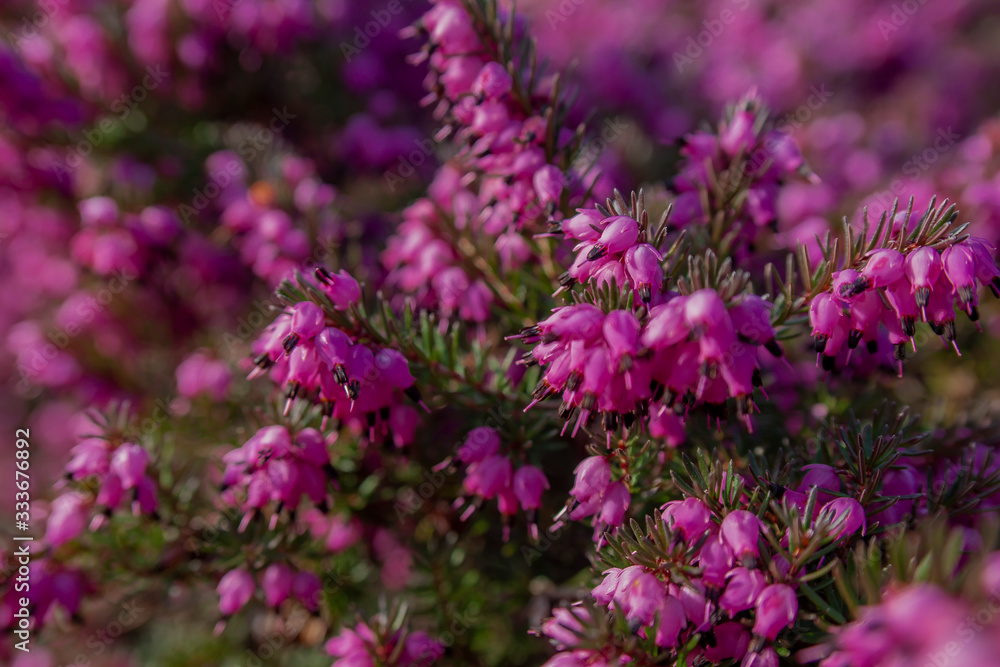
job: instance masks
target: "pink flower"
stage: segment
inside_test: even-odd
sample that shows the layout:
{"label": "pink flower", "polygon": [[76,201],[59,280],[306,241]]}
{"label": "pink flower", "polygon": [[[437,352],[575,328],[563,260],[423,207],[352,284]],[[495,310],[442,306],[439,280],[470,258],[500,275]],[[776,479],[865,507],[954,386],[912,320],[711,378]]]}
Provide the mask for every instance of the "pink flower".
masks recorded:
{"label": "pink flower", "polygon": [[605,492],[602,500],[600,520],[603,524],[610,526],[619,526],[623,523],[624,516],[630,504],[631,496],[627,486],[622,481],[611,484]]}
{"label": "pink flower", "polygon": [[250,573],[242,569],[234,569],[223,575],[217,587],[217,592],[220,597],[219,608],[221,613],[228,616],[240,610],[251,598],[255,589],[255,583]]}
{"label": "pink flower", "polygon": [[835,539],[853,535],[860,527],[863,535],[867,526],[866,515],[864,509],[858,501],[852,498],[842,498],[833,499],[823,507],[820,517],[827,518],[831,521],[833,527],[829,535]]}
{"label": "pink flower", "polygon": [[339,310],[345,310],[361,300],[361,291],[358,282],[343,269],[337,275],[324,268],[320,267],[313,272],[321,288],[333,302],[334,306]]}
{"label": "pink flower", "polygon": [[443,656],[446,648],[443,643],[432,638],[424,632],[417,631],[407,634],[402,652],[400,656],[400,664],[409,667],[425,667],[432,664]]}
{"label": "pink flower", "polygon": [[917,249],[907,255],[905,267],[906,277],[911,285],[911,290],[915,297],[918,306],[925,309],[932,289],[943,269],[943,265],[940,254],[932,248],[924,246]]}
{"label": "pink flower", "polygon": [[617,216],[609,219],[597,242],[587,255],[588,260],[596,260],[608,254],[617,254],[623,252],[636,243],[639,232],[638,221],[626,216]]}
{"label": "pink flower", "polygon": [[180,395],[189,398],[193,398],[201,394],[206,394],[216,401],[223,401],[227,394],[231,379],[231,375],[225,363],[212,359],[202,353],[195,353],[186,358],[178,367],[176,371],[177,390]]}
{"label": "pink flower", "polygon": [[734,510],[723,519],[720,532],[722,538],[738,559],[745,556],[758,557],[759,553],[758,541],[760,537],[762,526],[756,515],[745,510]]}
{"label": "pink flower", "polygon": [[659,293],[662,287],[664,276],[662,265],[662,255],[655,247],[647,243],[642,243],[628,248],[624,255],[624,265],[633,287],[644,302],[649,303],[654,295]]}
{"label": "pink flower", "polygon": [[695,541],[710,528],[712,524],[710,512],[703,502],[696,498],[688,498],[682,501],[675,501],[667,503],[663,508],[663,520],[670,526],[678,531],[689,541]]}
{"label": "pink flower", "polygon": [[282,563],[275,563],[266,568],[261,577],[260,583],[265,596],[266,605],[273,607],[277,607],[291,595],[292,586],[295,575],[289,567]]}
{"label": "pink flower", "polygon": [[741,664],[741,667],[779,667],[779,660],[776,651],[771,647],[766,647],[757,652],[746,655]]}
{"label": "pink flower", "polygon": [[[543,622],[541,628],[542,633],[552,639],[560,650],[577,645],[580,641],[580,636],[575,633],[583,631],[583,625],[580,618],[586,619],[589,615],[585,607],[579,606],[571,609],[563,607],[557,607],[552,610],[552,617]],[[601,602],[606,605],[610,602],[610,597],[607,602]]]}
{"label": "pink flower", "polygon": [[512,477],[510,460],[506,456],[500,455],[494,455],[477,464],[477,472],[479,483],[478,492],[484,499],[491,499],[504,488],[510,486]]}
{"label": "pink flower", "polygon": [[[820,489],[828,489],[836,492],[840,492],[841,484],[840,479],[835,469],[830,466],[822,464],[810,464],[802,467],[806,472],[798,489],[806,495],[814,486]],[[823,501],[829,500],[833,496],[825,493],[819,493],[818,498]]]}
{"label": "pink flower", "polygon": [[729,621],[715,626],[713,630],[716,645],[707,647],[704,656],[714,663],[729,659],[740,660],[745,655],[752,638],[741,623]]}
{"label": "pink flower", "polygon": [[736,567],[728,573],[726,588],[719,601],[719,606],[733,616],[739,612],[753,607],[761,593],[767,584],[765,577],[758,569],[751,570],[741,567]]}
{"label": "pink flower", "polygon": [[140,445],[132,443],[124,443],[117,448],[112,456],[110,466],[112,472],[120,478],[124,489],[132,489],[139,485],[145,473],[149,458],[148,454]]}
{"label": "pink flower", "polygon": [[569,493],[582,503],[592,497],[602,495],[611,483],[611,470],[606,460],[600,456],[592,456],[580,462],[574,470],[576,477],[574,485]]}
{"label": "pink flower", "polygon": [[292,591],[297,599],[310,611],[315,611],[318,609],[322,585],[318,577],[312,572],[303,571],[295,574],[292,585]]}
{"label": "pink flower", "polygon": [[667,591],[665,585],[653,575],[647,572],[640,566],[631,566],[623,571],[613,600],[622,610],[628,620],[644,625],[652,625],[656,612],[661,608],[667,596]]}
{"label": "pink flower", "polygon": [[544,490],[549,488],[549,484],[543,472],[537,467],[530,465],[521,466],[513,475],[513,490],[522,508],[526,510],[539,509],[541,505],[541,497]]}
{"label": "pink flower", "polygon": [[886,287],[904,278],[906,258],[897,249],[885,248],[873,251],[869,256],[861,273],[868,289]]}
{"label": "pink flower", "polygon": [[798,612],[798,601],[793,589],[785,584],[772,584],[763,590],[756,601],[755,618],[753,629],[754,633],[773,641],[781,630],[794,622]]}
{"label": "pink flower", "polygon": [[67,493],[58,497],[52,502],[51,509],[46,525],[45,542],[51,546],[56,547],[75,538],[83,531],[86,522],[87,510],[83,497],[76,493]]}
{"label": "pink flower", "polygon": [[655,641],[660,647],[672,648],[678,646],[680,633],[688,625],[684,607],[678,599],[672,596],[667,596],[662,599],[659,607],[656,611],[656,621],[658,625],[656,631]]}

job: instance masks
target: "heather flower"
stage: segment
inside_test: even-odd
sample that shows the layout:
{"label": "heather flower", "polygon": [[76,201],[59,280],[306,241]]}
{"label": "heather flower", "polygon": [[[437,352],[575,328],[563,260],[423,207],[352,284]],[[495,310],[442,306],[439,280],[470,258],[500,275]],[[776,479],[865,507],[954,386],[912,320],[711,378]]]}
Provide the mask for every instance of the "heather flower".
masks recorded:
{"label": "heather flower", "polygon": [[594,497],[603,495],[611,483],[611,470],[606,460],[599,456],[592,456],[581,462],[575,469],[576,481],[570,492],[578,501],[584,502]]}
{"label": "heather flower", "polygon": [[66,493],[55,499],[52,504],[46,525],[45,542],[54,548],[77,537],[84,529],[86,522],[87,508],[81,495],[74,493]]}
{"label": "heather flower", "polygon": [[255,588],[255,583],[251,574],[242,569],[234,569],[224,574],[216,588],[220,598],[219,607],[222,614],[228,616],[233,614],[240,610],[252,598]]}
{"label": "heather flower", "polygon": [[727,659],[733,659],[740,660],[745,655],[751,640],[750,634],[740,623],[732,622],[718,624],[713,630],[715,644],[706,648],[705,657],[713,661],[719,661]]}
{"label": "heather flower", "polygon": [[663,598],[656,612],[656,619],[657,625],[655,639],[656,644],[662,647],[671,648],[676,647],[679,643],[680,632],[687,626],[687,620],[683,606],[675,597],[668,596]]}
{"label": "heather flower", "polygon": [[762,528],[761,522],[753,513],[743,510],[734,510],[723,519],[720,530],[722,539],[738,559],[749,557],[755,558],[759,556],[758,542]]}
{"label": "heather flower", "polygon": [[138,486],[145,474],[149,456],[141,446],[133,443],[124,443],[117,448],[111,458],[110,467],[111,471],[118,476],[124,489],[131,489]]}
{"label": "heather flower", "polygon": [[513,477],[513,489],[522,508],[526,510],[535,510],[541,508],[541,497],[544,490],[549,488],[549,484],[543,472],[537,467],[530,465],[526,465],[518,468]]}
{"label": "heather flower", "polygon": [[867,522],[864,509],[858,501],[851,498],[836,498],[823,506],[823,514],[829,516],[834,528],[830,535],[836,540],[846,536],[852,536],[860,527],[863,535],[867,526]]}
{"label": "heather flower", "polygon": [[501,443],[499,434],[492,427],[479,427],[469,432],[465,441],[458,451],[458,458],[465,463],[478,463],[491,456],[495,455],[499,450]]}
{"label": "heather flower", "polygon": [[719,606],[733,616],[739,612],[753,607],[767,583],[763,574],[758,570],[751,570],[741,567],[736,567],[728,573],[726,587],[719,601]]}
{"label": "heather flower", "polygon": [[613,527],[620,526],[624,519],[625,514],[631,502],[631,496],[627,486],[622,482],[619,481],[611,484],[606,490],[603,496],[601,508],[600,521],[602,524]]}
{"label": "heather flower", "polygon": [[755,609],[755,620],[753,628],[753,633],[774,641],[781,630],[794,622],[798,612],[798,601],[793,589],[783,584],[772,584],[764,589],[757,599]]}
{"label": "heather flower", "polygon": [[711,515],[708,509],[702,501],[696,498],[688,498],[682,501],[673,501],[663,506],[662,511],[663,520],[671,527],[677,530],[689,541],[695,540],[712,527]]}
{"label": "heather flower", "polygon": [[643,625],[651,625],[657,612],[667,599],[666,587],[654,575],[636,570],[633,577],[631,572],[628,568],[622,576],[614,597],[614,601],[622,610],[628,620]]}
{"label": "heather flower", "polygon": [[[839,492],[841,488],[841,481],[834,468],[830,466],[822,464],[808,464],[801,469],[806,472],[802,479],[798,490],[804,494],[808,494],[812,487]],[[825,502],[833,497],[832,495],[821,491],[818,495],[820,501]]]}
{"label": "heather flower", "polygon": [[[543,622],[541,626],[541,632],[551,639],[560,650],[575,646],[579,643],[578,633],[584,629],[580,618],[586,619],[588,615],[585,608],[577,606],[571,609],[564,607],[557,607],[552,610],[552,617]],[[610,603],[610,596],[607,601],[598,600],[603,604]]]}
{"label": "heather flower", "polygon": [[291,595],[295,575],[290,567],[282,563],[275,563],[266,568],[260,578],[261,589],[263,590],[266,604],[272,607],[277,607]]}
{"label": "heather flower", "polygon": [[315,612],[318,608],[322,585],[318,577],[311,572],[305,571],[301,571],[295,574],[292,585],[292,591],[297,599],[309,610]]}

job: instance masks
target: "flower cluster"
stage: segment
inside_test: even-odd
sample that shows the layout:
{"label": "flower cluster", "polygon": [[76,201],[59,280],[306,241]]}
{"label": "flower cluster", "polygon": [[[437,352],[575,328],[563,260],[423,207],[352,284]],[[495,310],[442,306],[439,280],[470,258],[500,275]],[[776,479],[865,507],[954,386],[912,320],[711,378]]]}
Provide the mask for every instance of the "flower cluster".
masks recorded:
{"label": "flower cluster", "polygon": [[780,185],[794,176],[812,176],[793,138],[782,129],[767,130],[767,111],[755,93],[741,100],[720,123],[716,133],[696,132],[685,136],[681,150],[682,159],[679,172],[671,184],[677,195],[671,219],[672,224],[683,226],[691,224],[705,225],[716,224],[717,211],[725,216],[726,231],[736,229],[743,249],[756,238],[760,229],[774,224],[778,215],[778,198]]}
{"label": "flower cluster", "polygon": [[[760,519],[757,512],[739,508],[728,510],[693,496],[668,502],[659,510],[642,549],[630,551],[623,546],[616,551],[630,562],[603,571],[604,578],[591,592],[596,604],[621,614],[630,628],[662,649],[679,651],[700,636],[689,655],[713,663],[728,660],[743,660],[743,665],[777,665],[776,648],[799,616],[798,582],[823,563],[799,561],[798,552],[804,544],[848,541],[865,528],[864,510],[854,498],[833,496],[818,489],[840,491],[840,481],[829,466],[808,466],[798,489],[784,491],[785,507],[804,509],[811,494],[818,509],[812,515],[812,524],[795,525],[800,534],[793,538],[793,526]],[[594,622],[583,608],[559,609],[541,628],[562,652],[546,665],[613,664],[614,648],[607,643],[594,650],[580,641]],[[595,497],[603,515],[617,482],[611,483],[611,469],[602,457],[590,457],[579,465],[572,493],[582,508]],[[746,499],[742,479],[735,486],[731,497]],[[732,485],[722,476],[722,489]]]}
{"label": "flower cluster", "polygon": [[574,504],[568,515],[571,520],[580,520],[594,516],[595,540],[607,529],[615,530],[622,525],[631,501],[631,496],[628,485],[624,480],[612,481],[612,470],[607,460],[601,456],[593,456],[585,459],[574,469],[575,483],[570,491]]}
{"label": "flower cluster", "polygon": [[55,547],[75,538],[87,527],[87,518],[95,507],[100,510],[91,523],[91,529],[95,529],[130,496],[133,514],[150,514],[156,511],[158,504],[156,482],[147,469],[150,462],[149,454],[142,446],[133,442],[114,443],[110,438],[90,437],[80,441],[71,451],[72,458],[66,467],[66,478],[81,483],[83,490],[68,490],[52,502],[46,526],[45,542]]}
{"label": "flower cluster", "polygon": [[273,503],[276,508],[272,518],[272,525],[276,522],[282,507],[288,507],[292,512],[297,508],[304,494],[316,506],[325,505],[327,498],[327,484],[333,472],[323,435],[315,429],[308,428],[298,431],[293,437],[284,426],[269,426],[261,429],[242,446],[225,454],[223,460],[226,465],[223,478],[223,501],[246,511],[239,529],[244,530],[256,512]]}
{"label": "flower cluster", "polygon": [[[998,222],[996,93],[980,83],[1000,75],[986,0],[954,2],[713,0],[683,9],[655,0],[532,0],[523,15],[506,0],[356,3],[333,0],[13,0],[0,9],[0,26],[13,45],[0,47],[0,368],[21,381],[0,391],[17,456],[4,459],[23,542],[0,549],[0,628],[33,634],[30,659],[0,640],[0,663],[68,664],[85,642],[96,665],[175,654],[178,636],[187,662],[228,662],[251,647],[262,662],[331,661],[338,667],[516,664],[579,667],[638,665],[885,667],[917,662],[996,665],[1000,625],[981,616],[1000,588],[995,522],[1000,490],[994,370],[987,336],[965,339],[957,309],[992,335],[1000,332],[996,303],[979,303],[983,285],[1000,295],[1000,270],[993,261]],[[122,599],[167,600],[167,613],[108,648],[95,649]],[[874,367],[900,368],[906,345],[919,345],[918,320],[965,354],[921,353],[913,378],[866,377]],[[967,227],[931,195],[959,193],[975,207]],[[865,222],[828,235],[832,215],[863,209]],[[736,98],[714,130],[696,131],[698,116]],[[901,218],[896,203],[904,184],[915,196]],[[538,623],[557,651],[526,636]],[[615,188],[640,182],[629,204]],[[871,236],[867,213],[885,210]],[[214,587],[218,606],[198,603]],[[230,377],[237,366],[256,384]]]}
{"label": "flower cluster", "polygon": [[956,340],[955,308],[961,310],[974,322],[978,321],[978,294],[980,286],[986,285],[999,294],[1000,272],[992,257],[992,246],[984,239],[971,237],[966,240],[948,245],[943,250],[925,245],[901,250],[890,247],[875,249],[855,268],[846,268],[833,273],[829,289],[815,296],[810,305],[810,319],[815,347],[825,369],[830,370],[838,364],[842,355],[848,363],[852,351],[863,341],[871,352],[877,350],[880,325],[888,332],[888,341],[894,345],[900,375],[907,342],[916,350],[916,322],[922,321],[960,353]]}
{"label": "flower cluster", "polygon": [[[989,601],[979,610],[967,603],[955,598],[933,585],[915,583],[887,591],[881,603],[863,607],[858,610],[856,621],[841,627],[833,628],[833,639],[825,649],[832,652],[819,663],[821,667],[859,667],[863,665],[881,665],[904,664],[930,656],[932,660],[956,661],[960,664],[989,666],[997,664],[997,652],[1000,648],[997,632],[996,614],[993,610],[1000,583],[997,579],[997,561],[995,553],[980,582]],[[816,660],[823,656],[817,650],[811,650],[805,655]],[[927,617],[924,611],[934,609],[933,621]]]}
{"label": "flower cluster", "polygon": [[[637,421],[676,445],[683,439],[678,418],[694,405],[707,405],[710,415],[724,417],[726,399],[735,398],[738,413],[749,425],[755,384],[759,384],[757,348],[762,345],[777,357],[782,353],[769,320],[770,302],[746,293],[727,303],[715,289],[705,288],[683,295],[671,291],[660,295],[642,322],[631,312],[619,309],[605,314],[599,307],[585,303],[557,308],[550,317],[518,334],[528,342],[537,342],[530,359],[544,367],[544,375],[535,391],[533,405],[551,395],[561,394],[567,420],[579,408],[580,412],[573,433],[596,413],[604,414],[607,425],[614,427],[621,416],[627,425]],[[667,414],[673,408],[679,417]]]}
{"label": "flower cluster", "polygon": [[[537,540],[538,530],[534,518],[535,512],[542,507],[542,494],[550,487],[546,476],[538,467],[529,464],[521,465],[514,471],[510,457],[500,452],[502,442],[499,433],[491,427],[479,427],[469,432],[464,443],[457,451],[457,458],[466,465],[466,476],[463,483],[464,490],[469,494],[483,500],[496,498],[499,510],[505,521],[504,540],[509,539],[508,519],[521,511],[528,512],[531,535]],[[469,506],[462,518],[467,518],[476,508],[478,502]]]}
{"label": "flower cluster", "polygon": [[560,277],[560,291],[576,284],[593,284],[601,288],[611,285],[621,288],[628,286],[643,303],[658,303],[664,286],[663,257],[657,248],[646,241],[649,234],[644,225],[632,217],[625,215],[608,216],[598,209],[580,209],[577,215],[555,224],[566,238],[579,241],[573,250],[578,253],[569,270]]}
{"label": "flower cluster", "polygon": [[505,267],[514,268],[528,256],[526,242],[520,234],[493,227],[476,212],[478,205],[476,196],[467,189],[452,190],[450,181],[457,181],[459,175],[456,170],[446,165],[438,173],[429,191],[433,199],[420,199],[405,209],[396,235],[389,239],[381,258],[388,271],[388,283],[408,295],[412,295],[420,306],[438,311],[445,317],[457,317],[462,320],[481,323],[488,319],[493,298],[490,288],[480,279],[470,278],[468,267],[464,267],[459,252],[449,240],[449,231],[487,234],[498,237],[495,246]]}
{"label": "flower cluster", "polygon": [[[61,609],[68,617],[79,618],[81,603],[86,595],[92,592],[95,588],[94,584],[83,570],[61,564],[54,560],[37,553],[32,556],[31,564],[25,567],[29,574],[23,579],[30,580],[30,586],[20,592],[11,587],[0,598],[0,627],[6,628],[16,627],[19,621],[15,614],[22,607],[18,600],[26,595],[32,606],[32,619],[36,630],[54,621],[57,609]],[[17,562],[13,554],[0,552],[0,556],[12,564]]]}
{"label": "flower cluster", "polygon": [[187,398],[193,398],[200,395],[206,395],[215,401],[222,401],[227,396],[231,380],[231,373],[225,363],[220,360],[212,358],[201,352],[197,352],[185,358],[178,366],[176,372],[177,389],[179,394]]}
{"label": "flower cluster", "polygon": [[578,197],[585,191],[580,178],[557,168],[553,153],[568,148],[574,139],[573,131],[555,126],[552,118],[544,116],[544,106],[556,103],[553,77],[549,76],[538,82],[530,80],[526,86],[522,80],[528,69],[527,63],[516,63],[508,67],[498,60],[497,50],[503,37],[492,33],[464,8],[459,0],[438,0],[417,25],[428,34],[428,44],[414,61],[429,60],[430,69],[426,86],[431,91],[425,102],[438,101],[437,116],[448,116],[449,125],[437,138],[442,138],[453,131],[455,142],[464,147],[460,155],[470,172],[483,174],[479,186],[479,205],[488,210],[489,226],[503,230],[530,227],[557,215],[562,198]]}
{"label": "flower cluster", "polygon": [[[377,349],[355,341],[344,330],[328,325],[323,309],[313,301],[302,301],[291,307],[290,312],[282,313],[253,344],[254,366],[251,378],[267,371],[276,384],[285,388],[287,413],[293,401],[302,396],[322,405],[325,429],[328,418],[366,423],[371,439],[375,438],[377,420],[382,419],[382,431],[391,430],[398,447],[407,444],[412,438],[418,416],[414,408],[399,403],[397,393],[401,392],[420,403],[420,396],[406,359],[399,351],[391,348]],[[337,275],[319,267],[315,273],[317,283],[336,309],[345,310],[360,300],[360,289],[357,282],[343,270]]]}
{"label": "flower cluster", "polygon": [[[278,562],[270,565],[259,574],[259,587],[263,594],[266,605],[275,609],[292,596],[311,611],[317,611],[320,602],[321,582],[314,573],[306,571],[296,571],[287,564]],[[258,583],[249,571],[238,568],[229,571],[221,577],[216,590],[219,597],[219,610],[224,616],[229,616],[237,612],[251,600],[258,587]]]}
{"label": "flower cluster", "polygon": [[[335,233],[337,220],[330,207],[336,196],[336,189],[318,179],[313,162],[293,155],[285,156],[280,162],[280,177],[272,180],[260,180],[248,185],[249,173],[241,158],[228,150],[211,155],[206,161],[206,171],[210,180],[205,187],[205,197],[214,192],[220,220],[224,228],[232,233],[242,261],[273,287],[293,275],[296,269],[307,268],[319,258],[310,255],[316,242],[323,247],[331,245]],[[306,230],[311,226],[318,238],[312,240]],[[196,212],[192,209],[183,209],[189,217]]]}

